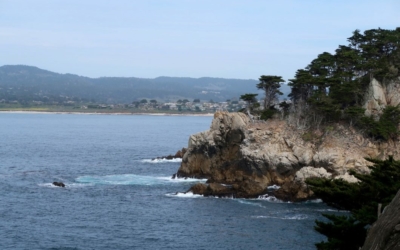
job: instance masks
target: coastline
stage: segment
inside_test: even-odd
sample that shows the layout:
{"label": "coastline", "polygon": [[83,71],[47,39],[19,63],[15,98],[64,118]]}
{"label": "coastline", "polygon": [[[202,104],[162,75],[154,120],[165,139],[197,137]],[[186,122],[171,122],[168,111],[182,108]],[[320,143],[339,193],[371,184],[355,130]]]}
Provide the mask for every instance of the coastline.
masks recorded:
{"label": "coastline", "polygon": [[25,111],[14,110],[5,111],[7,110],[2,110],[1,109],[0,114],[4,113],[15,114],[67,114],[88,115],[139,115],[160,116],[214,116],[214,114],[212,113],[204,113],[200,114],[194,113],[142,113],[114,112],[116,113],[110,112],[81,112],[59,111]]}

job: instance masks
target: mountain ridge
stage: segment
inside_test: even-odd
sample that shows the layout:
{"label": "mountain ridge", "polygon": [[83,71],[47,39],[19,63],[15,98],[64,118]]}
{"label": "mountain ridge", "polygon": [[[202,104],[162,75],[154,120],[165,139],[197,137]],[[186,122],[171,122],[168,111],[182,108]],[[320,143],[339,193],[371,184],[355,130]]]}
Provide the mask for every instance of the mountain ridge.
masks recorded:
{"label": "mountain ridge", "polygon": [[[0,99],[10,100],[41,101],[45,99],[56,99],[62,96],[87,101],[111,103],[129,103],[143,99],[155,99],[159,101],[171,101],[181,99],[200,99],[204,101],[212,100],[217,101],[223,101],[234,98],[238,99],[242,93],[258,93],[256,86],[258,81],[249,79],[248,80],[205,77],[198,78],[184,77],[174,77],[162,76],[154,78],[122,77],[106,77],[92,78],[69,73],[63,74],[50,71],[33,66],[23,65],[5,65],[0,67]],[[289,90],[288,85],[285,86]]]}

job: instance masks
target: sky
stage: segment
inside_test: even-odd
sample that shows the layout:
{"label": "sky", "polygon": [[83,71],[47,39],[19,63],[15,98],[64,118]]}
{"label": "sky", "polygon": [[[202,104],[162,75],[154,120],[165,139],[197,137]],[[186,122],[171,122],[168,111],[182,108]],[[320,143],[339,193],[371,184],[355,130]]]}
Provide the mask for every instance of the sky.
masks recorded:
{"label": "sky", "polygon": [[59,73],[70,73],[91,77],[113,76],[126,77],[154,78],[160,76],[183,77],[213,77],[247,79],[257,79],[262,75],[280,75],[286,80],[293,78],[296,70],[304,68],[319,54],[326,52],[334,53],[339,45],[348,45],[347,39],[356,28],[362,31],[375,28],[394,29],[400,26],[400,0],[338,0],[334,1],[320,0],[122,0],[0,0],[0,66],[20,64],[34,66]]}

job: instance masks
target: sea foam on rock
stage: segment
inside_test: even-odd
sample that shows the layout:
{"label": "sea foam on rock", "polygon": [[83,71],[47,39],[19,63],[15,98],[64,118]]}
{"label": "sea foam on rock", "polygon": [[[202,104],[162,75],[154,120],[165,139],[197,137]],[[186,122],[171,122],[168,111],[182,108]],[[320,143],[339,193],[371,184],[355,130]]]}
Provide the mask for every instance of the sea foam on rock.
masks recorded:
{"label": "sea foam on rock", "polygon": [[[389,153],[398,159],[399,151],[396,147],[386,143],[376,143],[363,136],[353,129],[339,124],[335,125],[333,129],[325,132],[319,132],[319,138],[317,142],[303,138],[306,131],[290,126],[286,121],[274,119],[272,120],[251,122],[247,115],[240,113],[216,112],[209,130],[190,136],[187,150],[182,159],[181,165],[176,175],[180,177],[208,178],[207,184],[199,184],[191,189],[193,193],[219,196],[226,193],[239,198],[253,198],[272,192],[267,188],[272,185],[277,185],[282,188],[272,191],[273,195],[280,199],[291,201],[299,201],[313,198],[313,194],[304,181],[308,177],[340,178],[352,182],[357,180],[348,174],[348,170],[353,169],[358,172],[368,173],[370,163],[364,157],[385,158]],[[228,184],[219,186],[214,184]]]}

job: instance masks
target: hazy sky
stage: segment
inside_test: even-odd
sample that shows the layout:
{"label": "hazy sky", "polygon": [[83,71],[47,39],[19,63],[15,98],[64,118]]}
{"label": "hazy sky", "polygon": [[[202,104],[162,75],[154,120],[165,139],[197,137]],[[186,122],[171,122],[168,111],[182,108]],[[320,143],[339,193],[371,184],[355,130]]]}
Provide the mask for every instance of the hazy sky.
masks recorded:
{"label": "hazy sky", "polygon": [[131,76],[149,78],[160,76],[200,77],[205,76],[246,79],[257,79],[261,75],[280,75],[285,79],[292,78],[296,70],[305,67],[319,54],[325,51],[332,52],[341,44],[347,44],[347,39],[356,28],[362,30],[376,28],[394,29],[400,25],[400,0],[338,0],[334,1],[322,0],[134,0],[0,0],[0,65],[21,64],[34,66],[61,73],[72,73],[89,77],[112,76]]}

